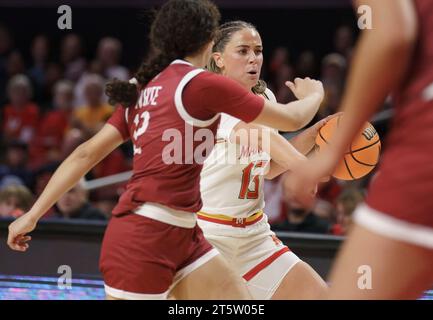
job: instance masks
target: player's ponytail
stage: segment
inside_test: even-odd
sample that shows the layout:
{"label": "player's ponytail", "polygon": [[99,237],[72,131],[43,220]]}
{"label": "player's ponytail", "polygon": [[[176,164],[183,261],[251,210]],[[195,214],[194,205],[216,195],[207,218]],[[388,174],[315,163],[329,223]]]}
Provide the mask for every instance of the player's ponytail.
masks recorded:
{"label": "player's ponytail", "polygon": [[173,54],[166,55],[162,53],[155,54],[151,54],[140,66],[139,69],[133,78],[128,82],[115,79],[109,82],[106,87],[106,93],[109,98],[109,104],[120,104],[126,107],[130,107],[135,105],[137,100],[140,89],[146,86],[149,81],[151,80],[171,63],[177,56]]}
{"label": "player's ponytail", "polygon": [[120,104],[126,107],[134,106],[138,98],[138,89],[137,84],[132,82],[122,81],[115,79],[107,83],[105,91],[106,94],[109,98],[109,103],[113,105]]}
{"label": "player's ponytail", "polygon": [[159,52],[155,49],[154,52],[150,54],[149,58],[141,64],[135,76],[140,86],[144,86],[158,74],[164,69],[174,60],[177,58],[180,58],[178,54],[174,53],[169,53]]}

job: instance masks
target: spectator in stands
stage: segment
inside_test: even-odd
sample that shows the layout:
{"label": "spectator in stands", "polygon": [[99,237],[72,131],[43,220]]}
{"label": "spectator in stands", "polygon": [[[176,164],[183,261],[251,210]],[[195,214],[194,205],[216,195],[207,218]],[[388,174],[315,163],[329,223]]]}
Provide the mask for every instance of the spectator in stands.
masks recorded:
{"label": "spectator in stands", "polygon": [[105,37],[100,40],[98,45],[97,54],[97,60],[102,64],[104,77],[108,79],[112,79],[116,78],[120,80],[125,80],[129,79],[129,73],[127,69],[119,64],[122,52],[122,43],[118,39],[111,37]]}
{"label": "spectator in stands", "polygon": [[285,85],[286,80],[292,81],[294,78],[294,71],[293,67],[289,64],[289,51],[284,47],[278,47],[273,51],[269,66],[269,79],[268,83],[269,87],[274,93],[278,101],[282,103],[286,103],[294,99],[293,94],[287,88]]}
{"label": "spectator in stands", "polygon": [[95,74],[86,78],[86,82],[84,86],[84,91],[86,100],[86,104],[75,111],[74,115],[78,125],[87,135],[92,135],[98,131],[105,123],[105,122],[111,115],[113,111],[113,107],[104,101],[103,97],[105,80],[100,76]]}
{"label": "spectator in stands", "polygon": [[343,55],[346,59],[350,60],[350,57],[352,53],[354,44],[354,34],[353,30],[350,26],[344,25],[338,28],[335,33],[334,38],[334,47],[336,52]]}
{"label": "spectator in stands", "polygon": [[345,80],[347,68],[347,61],[345,57],[341,55],[336,53],[326,55],[322,60],[321,73],[321,81],[324,83],[335,83],[342,86]]}
{"label": "spectator in stands", "polygon": [[81,76],[84,72],[86,68],[86,59],[82,56],[83,52],[82,40],[78,35],[74,34],[68,34],[63,38],[61,46],[61,61],[64,67],[65,71],[64,75],[66,79],[76,82]]}
{"label": "spectator in stands", "polygon": [[[86,103],[85,91],[85,87],[88,81],[88,79],[98,75],[104,79],[107,80],[104,75],[104,69],[103,65],[99,60],[95,59],[89,64],[87,69],[80,78],[77,82],[74,89],[74,107],[79,108],[85,105]],[[104,94],[103,98],[104,102],[108,101],[107,97]]]}
{"label": "spectator in stands", "polygon": [[316,60],[315,56],[313,52],[309,50],[306,50],[301,53],[298,58],[296,64],[296,77],[304,78],[306,77],[317,78],[316,64]]}
{"label": "spectator in stands", "polygon": [[45,83],[46,71],[48,61],[49,49],[49,41],[46,35],[37,35],[33,40],[31,48],[31,54],[33,63],[29,70],[28,69],[28,74],[32,81],[35,87],[35,100],[40,102],[42,98],[43,88]]}
{"label": "spectator in stands", "polygon": [[288,64],[283,64],[279,70],[275,73],[274,80],[274,89],[275,87],[274,93],[278,102],[283,103],[287,103],[296,99],[294,95],[290,90],[287,90],[287,85],[286,87],[285,83],[289,78],[289,81],[293,81],[295,77],[294,74],[294,70],[292,66]]}
{"label": "spectator in stands", "polygon": [[29,187],[33,181],[33,176],[31,172],[28,168],[28,163],[29,157],[28,150],[28,146],[26,143],[16,140],[10,140],[6,146],[6,149],[4,154],[5,158],[3,164],[0,165],[0,180],[7,176],[14,176],[18,178],[25,184]]}
{"label": "spectator in stands", "polygon": [[13,185],[7,187],[0,190],[0,217],[18,217],[29,210],[34,202],[34,198],[32,194],[29,189],[24,186],[20,185]]}
{"label": "spectator in stands", "polygon": [[[23,181],[18,177],[14,175],[4,175],[4,173],[2,171],[0,174],[0,190],[10,186],[16,186],[25,185],[24,181]],[[1,172],[3,168],[1,168],[0,170]]]}
{"label": "spectator in stands", "polygon": [[[120,148],[117,148],[91,170],[92,178],[100,178],[128,171],[132,169],[132,164],[128,160]],[[124,182],[96,189],[92,194],[92,198],[94,204],[109,215],[116,204],[119,197],[125,189],[126,181]]]}
{"label": "spectator in stands", "polygon": [[38,128],[31,150],[32,166],[39,166],[44,163],[63,160],[61,152],[65,136],[70,127],[70,121],[73,111],[73,92],[74,88],[73,83],[68,80],[62,80],[57,82],[54,88],[53,106],[54,110],[47,112],[42,119]]}
{"label": "spectator in stands", "polygon": [[77,185],[61,197],[58,201],[56,205],[57,209],[56,215],[63,218],[70,219],[83,219],[102,220],[107,219],[103,212],[96,208],[92,206],[88,200],[88,194],[85,188],[85,183],[82,179]]}
{"label": "spectator in stands", "polygon": [[264,198],[266,205],[266,215],[268,216],[268,220],[269,224],[274,225],[285,221],[287,209],[288,209],[283,197],[283,192],[281,180],[281,177],[277,177],[273,179],[265,179],[264,184]]}
{"label": "spectator in stands", "polygon": [[323,101],[318,112],[318,117],[323,118],[336,112],[340,104],[342,96],[342,85],[335,82],[325,82],[324,85],[325,96]]}
{"label": "spectator in stands", "polygon": [[319,198],[317,198],[312,210],[315,215],[329,222],[333,222],[334,221],[335,211],[334,205],[330,202]]}
{"label": "spectator in stands", "polygon": [[336,53],[326,55],[322,60],[321,71],[321,80],[323,84],[325,92],[325,97],[323,102],[319,111],[319,116],[322,117],[335,113],[340,104],[342,91],[344,86],[347,68],[347,62],[344,56],[340,54]]}
{"label": "spectator in stands", "polygon": [[359,203],[363,202],[364,198],[364,193],[359,189],[354,187],[350,187],[346,189],[338,196],[336,204],[336,224],[332,225],[331,233],[335,235],[345,235],[350,227],[352,223],[352,214]]}
{"label": "spectator in stands", "polygon": [[289,209],[286,214],[286,219],[284,222],[274,225],[275,230],[295,232],[314,233],[326,234],[329,233],[331,227],[329,221],[326,220],[319,217],[313,213],[312,208],[304,208],[296,202],[288,198]]}
{"label": "spectator in stands", "polygon": [[29,80],[27,76],[20,74],[9,80],[7,90],[10,103],[4,107],[2,123],[3,138],[6,140],[20,140],[28,144],[32,139],[38,123],[39,113],[39,107],[31,101],[32,93],[32,88]]}
{"label": "spectator in stands", "polygon": [[42,192],[45,187],[59,165],[59,162],[51,162],[53,163],[48,163],[34,170],[34,182],[33,187],[32,189],[35,195],[35,196],[39,196]]}
{"label": "spectator in stands", "polygon": [[269,64],[269,73],[270,77],[273,77],[283,65],[289,65],[289,52],[287,48],[285,47],[280,46],[275,49],[272,53],[272,55]]}
{"label": "spectator in stands", "polygon": [[6,67],[7,77],[11,78],[16,75],[20,74],[24,74],[26,71],[24,60],[22,55],[20,51],[14,50],[9,55],[7,59]]}

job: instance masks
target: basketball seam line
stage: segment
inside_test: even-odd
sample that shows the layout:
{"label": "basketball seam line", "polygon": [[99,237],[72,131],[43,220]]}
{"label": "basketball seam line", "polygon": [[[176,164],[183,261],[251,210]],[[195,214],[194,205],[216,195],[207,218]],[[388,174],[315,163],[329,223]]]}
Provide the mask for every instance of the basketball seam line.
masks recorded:
{"label": "basketball seam line", "polygon": [[326,139],[325,139],[321,133],[321,130],[319,130],[319,135],[326,144],[329,144]]}
{"label": "basketball seam line", "polygon": [[345,153],[345,155],[352,153],[359,152],[357,151],[361,151],[370,147],[380,142],[380,139],[378,139],[378,140],[371,144],[358,149],[352,150],[348,152]]}
{"label": "basketball seam line", "polygon": [[351,152],[350,154],[354,161],[360,164],[371,167],[375,167],[377,163],[373,165],[374,164],[371,164],[365,163],[361,161],[354,157],[354,156]]}
{"label": "basketball seam line", "polygon": [[[374,167],[377,165],[379,158],[379,156],[377,162],[374,164],[365,163],[357,159],[353,153],[353,150],[350,149],[350,154],[354,161],[355,161],[360,164],[367,166]],[[380,149],[380,146],[379,147]],[[380,153],[380,150],[379,151]]]}
{"label": "basketball seam line", "polygon": [[344,157],[344,161],[346,168],[353,180],[357,180],[356,179],[351,172],[351,171],[347,163],[345,156]]}

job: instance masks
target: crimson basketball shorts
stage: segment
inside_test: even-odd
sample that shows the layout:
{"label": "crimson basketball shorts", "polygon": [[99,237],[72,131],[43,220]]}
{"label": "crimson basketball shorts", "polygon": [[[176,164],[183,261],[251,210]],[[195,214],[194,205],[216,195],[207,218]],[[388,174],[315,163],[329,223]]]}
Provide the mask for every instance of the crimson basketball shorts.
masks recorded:
{"label": "crimson basketball shorts", "polygon": [[192,228],[185,228],[172,225],[133,213],[129,213],[124,215],[112,217],[107,227],[102,246],[100,261],[100,269],[104,278],[106,293],[114,298],[123,299],[166,299],[172,287],[191,272],[207,262],[219,253],[206,241],[200,228],[196,225]]}

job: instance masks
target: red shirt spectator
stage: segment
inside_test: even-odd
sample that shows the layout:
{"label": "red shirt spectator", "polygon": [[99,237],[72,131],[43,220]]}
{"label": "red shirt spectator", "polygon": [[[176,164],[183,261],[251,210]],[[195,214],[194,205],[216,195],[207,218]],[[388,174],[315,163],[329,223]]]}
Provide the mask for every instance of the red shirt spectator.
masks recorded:
{"label": "red shirt spectator", "polygon": [[22,75],[16,75],[8,82],[8,95],[10,100],[10,104],[5,106],[3,114],[3,120],[2,127],[3,133],[6,139],[11,139],[20,140],[27,143],[31,141],[36,128],[37,128],[39,117],[39,107],[30,101],[32,88],[31,87],[30,82],[26,76]]}

